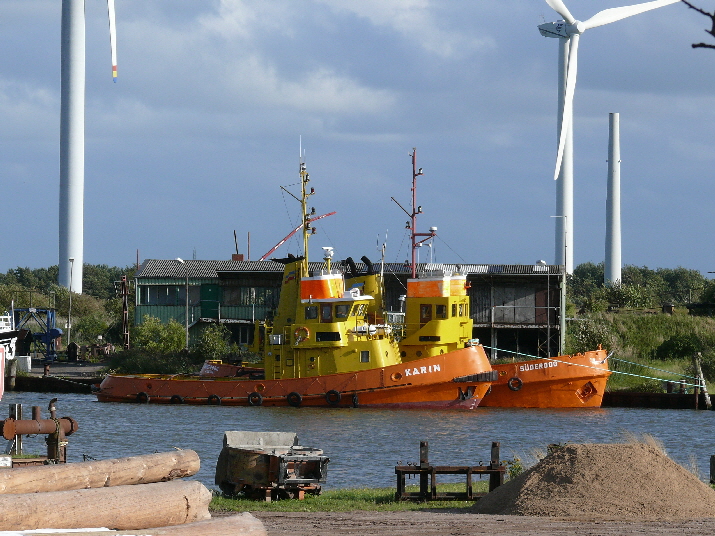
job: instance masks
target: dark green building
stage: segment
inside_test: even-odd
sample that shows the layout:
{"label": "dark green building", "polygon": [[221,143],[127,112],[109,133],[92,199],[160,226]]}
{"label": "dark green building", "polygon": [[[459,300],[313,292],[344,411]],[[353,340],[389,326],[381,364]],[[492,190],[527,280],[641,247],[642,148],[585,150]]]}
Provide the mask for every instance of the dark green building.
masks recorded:
{"label": "dark green building", "polygon": [[[168,322],[172,319],[184,325],[188,322],[191,345],[197,339],[203,326],[218,322],[227,326],[231,332],[233,341],[240,344],[251,344],[254,322],[269,318],[278,301],[284,265],[271,261],[250,261],[144,260],[136,274],[136,298],[135,321],[138,325],[146,315]],[[540,263],[533,265],[475,265],[419,264],[418,272],[437,269],[466,272],[471,302],[471,317],[474,322],[474,334],[486,347],[492,358],[510,356],[502,351],[537,356],[554,356],[561,353],[560,342],[561,282],[563,278],[563,267]],[[410,267],[400,263],[388,263],[383,266],[375,264],[372,269],[385,273],[385,298],[388,311],[400,312]],[[343,262],[334,262],[333,269],[349,270]],[[310,263],[311,271],[323,268],[322,262]],[[357,270],[366,270],[365,263],[357,263]]]}

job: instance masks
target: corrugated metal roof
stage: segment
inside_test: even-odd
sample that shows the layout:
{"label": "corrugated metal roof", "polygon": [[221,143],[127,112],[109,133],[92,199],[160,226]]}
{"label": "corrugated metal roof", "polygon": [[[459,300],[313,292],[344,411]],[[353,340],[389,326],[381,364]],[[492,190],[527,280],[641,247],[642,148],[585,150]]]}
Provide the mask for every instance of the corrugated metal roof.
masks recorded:
{"label": "corrugated metal roof", "polygon": [[[188,270],[189,279],[219,279],[219,272],[224,276],[231,272],[235,273],[260,272],[264,273],[277,272],[283,272],[284,268],[283,264],[271,261],[232,261],[186,260],[183,264],[176,260],[146,259],[136,273],[136,278],[185,278]],[[436,270],[455,271],[461,271],[470,274],[538,275],[557,275],[562,273],[563,267],[559,265],[497,265],[475,264],[443,264],[421,263],[416,267],[419,273]],[[389,273],[406,274],[410,272],[409,266],[404,263],[385,263],[384,272]],[[317,271],[323,268],[323,262],[309,262],[309,270]],[[335,269],[347,270],[347,266],[341,261],[337,261],[332,264]],[[365,263],[355,263],[358,271],[364,272],[366,268]],[[378,271],[382,268],[379,263],[373,263],[374,271]]]}

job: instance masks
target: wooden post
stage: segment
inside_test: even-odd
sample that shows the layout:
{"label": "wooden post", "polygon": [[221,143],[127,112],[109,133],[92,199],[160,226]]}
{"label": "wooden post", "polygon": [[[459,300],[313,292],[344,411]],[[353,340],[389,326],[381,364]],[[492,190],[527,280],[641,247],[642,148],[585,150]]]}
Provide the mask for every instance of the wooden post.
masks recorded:
{"label": "wooden post", "polygon": [[5,383],[7,391],[14,391],[16,386],[17,366],[17,358],[6,360],[7,367],[6,374]]}
{"label": "wooden post", "polygon": [[104,527],[120,530],[132,530],[183,524],[210,518],[208,507],[213,494],[199,481],[174,481],[148,484],[53,492],[0,495],[0,511],[4,513],[0,519],[0,531],[34,530],[49,527],[58,529]]}
{"label": "wooden post", "polygon": [[429,477],[428,470],[429,466],[428,453],[428,442],[422,440],[420,443],[420,493],[422,500],[428,500]]}
{"label": "wooden post", "polygon": [[710,484],[715,484],[715,455],[711,455],[710,460]]}
{"label": "wooden post", "polygon": [[694,409],[697,410],[699,409],[699,397],[700,391],[698,386],[694,386],[693,390],[694,396]]}
{"label": "wooden post", "polygon": [[706,384],[702,370],[701,363],[701,352],[698,352],[694,358],[694,363],[696,368],[696,372],[700,381],[702,391],[704,395],[706,408],[708,409],[712,409],[711,401],[708,393]]}
{"label": "wooden post", "polygon": [[[490,469],[495,470],[499,468],[500,464],[500,442],[492,442],[491,455]],[[504,474],[503,472],[494,472],[490,474],[489,487],[490,492],[497,488],[499,486],[503,484]]]}
{"label": "wooden post", "polygon": [[[176,536],[267,536],[266,530],[262,522],[247,512],[239,514],[179,525],[147,529],[122,530],[118,531],[102,529],[98,531],[82,532],[90,536]],[[77,530],[65,529],[52,530],[52,536],[78,536]],[[40,531],[41,535],[49,533]]]}
{"label": "wooden post", "polygon": [[402,500],[405,492],[405,473],[396,469],[397,479],[397,486],[396,497],[395,495],[396,500]]}
{"label": "wooden post", "polygon": [[56,464],[28,467],[21,470],[0,471],[0,494],[17,494],[39,492],[50,492],[160,482],[193,475],[198,472],[200,465],[199,458],[195,451],[189,450],[177,451],[116,459],[58,465]]}
{"label": "wooden post", "polygon": [[[22,420],[22,404],[10,404],[9,409],[9,417],[18,420]],[[15,435],[14,440],[10,454],[13,455],[22,455],[22,435]]]}

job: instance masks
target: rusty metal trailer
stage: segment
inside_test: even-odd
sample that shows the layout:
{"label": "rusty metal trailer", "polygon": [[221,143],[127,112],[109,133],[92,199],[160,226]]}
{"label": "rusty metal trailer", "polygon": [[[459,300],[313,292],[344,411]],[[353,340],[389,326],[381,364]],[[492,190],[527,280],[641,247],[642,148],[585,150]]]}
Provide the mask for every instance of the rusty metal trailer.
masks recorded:
{"label": "rusty metal trailer", "polygon": [[290,432],[264,432],[226,431],[224,435],[224,446],[219,456],[216,468],[215,482],[224,493],[230,495],[242,493],[247,496],[266,500],[295,498],[303,499],[305,493],[316,494],[321,493],[321,484],[326,482],[329,459],[322,450],[298,445],[297,434]]}

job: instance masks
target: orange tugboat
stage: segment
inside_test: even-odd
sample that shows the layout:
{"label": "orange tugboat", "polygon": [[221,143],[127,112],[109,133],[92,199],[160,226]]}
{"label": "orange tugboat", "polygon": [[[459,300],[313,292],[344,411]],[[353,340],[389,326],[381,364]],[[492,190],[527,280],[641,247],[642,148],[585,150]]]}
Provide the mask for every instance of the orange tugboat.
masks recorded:
{"label": "orange tugboat", "polygon": [[[401,408],[476,408],[496,377],[483,348],[471,339],[472,326],[464,275],[441,272],[416,278],[413,253],[413,278],[408,281],[405,321],[399,325],[385,322],[382,312],[382,275],[371,272],[351,277],[331,268],[332,248],[324,248],[324,268],[316,273],[309,273],[307,256],[311,217],[306,201],[314,192],[305,188],[309,178],[305,165],[301,160],[300,171],[302,195],[299,199],[304,216],[302,229],[304,256],[280,260],[285,266],[277,312],[272,321],[257,323],[252,350],[262,356],[263,373],[208,361],[199,375],[107,375],[96,394],[99,401],[160,403],[215,404],[251,406],[359,406]],[[435,233],[416,233],[416,217],[421,211],[416,208],[414,194],[418,173],[413,152],[413,207],[410,215],[414,249],[417,236],[433,237]]]}
{"label": "orange tugboat", "polygon": [[606,350],[600,349],[579,354],[493,365],[499,376],[480,405],[486,407],[562,408],[600,407],[608,378],[612,372],[608,368]]}

